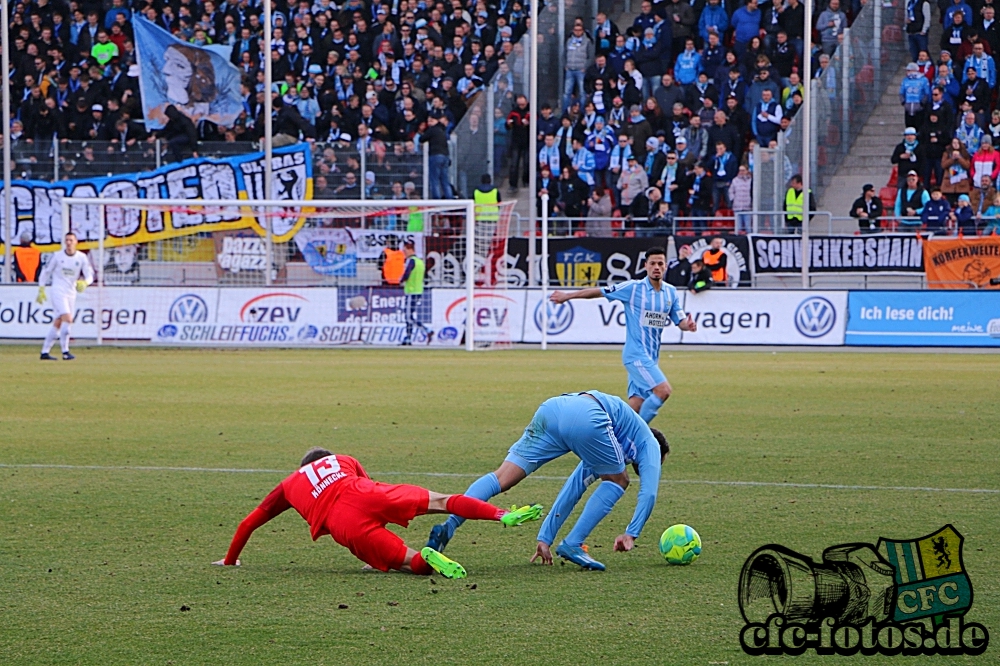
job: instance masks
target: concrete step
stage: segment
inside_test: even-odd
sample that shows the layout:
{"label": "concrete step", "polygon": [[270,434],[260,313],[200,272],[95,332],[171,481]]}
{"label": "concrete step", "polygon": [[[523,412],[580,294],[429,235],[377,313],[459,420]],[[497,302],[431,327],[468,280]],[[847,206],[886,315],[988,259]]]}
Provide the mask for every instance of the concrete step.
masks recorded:
{"label": "concrete step", "polygon": [[861,170],[875,174],[881,173],[883,170],[887,176],[893,165],[891,164],[889,155],[883,155],[881,156],[866,156],[864,157],[852,156],[847,157],[840,166],[840,170],[848,170],[857,172]]}
{"label": "concrete step", "polygon": [[864,126],[858,134],[858,140],[877,140],[883,138],[895,137],[897,138],[902,136],[903,126],[904,121],[902,117],[896,117],[892,118],[887,118],[870,121]]}
{"label": "concrete step", "polygon": [[856,141],[852,147],[850,152],[850,156],[862,157],[879,156],[888,159],[900,141],[895,140],[874,143],[870,143],[866,141]]}

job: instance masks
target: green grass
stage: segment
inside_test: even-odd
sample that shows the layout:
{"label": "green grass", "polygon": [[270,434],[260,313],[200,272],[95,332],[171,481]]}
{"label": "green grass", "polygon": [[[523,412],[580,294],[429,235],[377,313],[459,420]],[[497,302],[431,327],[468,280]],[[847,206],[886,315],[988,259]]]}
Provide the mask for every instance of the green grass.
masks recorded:
{"label": "green grass", "polygon": [[[658,505],[635,552],[609,552],[634,509],[634,486],[590,538],[591,553],[609,565],[606,573],[527,564],[534,547],[535,526],[504,530],[490,523],[466,524],[447,551],[470,571],[461,581],[361,572],[359,562],[328,538],[311,543],[304,521],[290,511],[257,532],[246,548],[240,570],[208,565],[223,556],[236,525],[279,480],[282,474],[5,467],[0,476],[0,664],[661,664],[760,663],[739,650],[738,574],[747,555],[771,541],[815,557],[835,543],[921,536],[951,522],[965,537],[965,559],[976,593],[970,618],[1000,633],[1000,495],[939,492],[716,485],[675,481],[745,481],[999,489],[998,436],[1000,357],[987,355],[693,352],[672,350],[661,361],[676,390],[654,424],[666,432],[675,450],[666,465]],[[77,362],[40,364],[35,347],[0,347],[0,463],[117,466],[170,466],[292,470],[305,449],[318,444],[359,458],[376,479],[423,484],[441,492],[462,492],[472,478],[424,473],[480,474],[495,468],[542,400],[560,392],[596,388],[621,395],[627,382],[617,351],[516,351],[470,354],[455,351],[79,349]],[[695,526],[705,542],[702,557],[691,567],[668,567],[655,549],[660,530],[679,521]],[[560,482],[529,478],[496,503],[552,502]],[[920,663],[928,658],[821,657],[807,653],[792,663]],[[434,519],[423,516],[400,534],[419,549]],[[576,462],[567,458],[545,467],[544,476],[566,475]]]}

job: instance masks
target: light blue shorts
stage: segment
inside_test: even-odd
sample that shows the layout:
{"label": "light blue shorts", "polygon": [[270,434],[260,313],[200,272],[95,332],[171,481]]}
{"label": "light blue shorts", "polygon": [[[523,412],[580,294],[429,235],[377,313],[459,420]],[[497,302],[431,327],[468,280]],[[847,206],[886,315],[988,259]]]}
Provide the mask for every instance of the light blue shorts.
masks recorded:
{"label": "light blue shorts", "polygon": [[629,377],[628,390],[628,397],[638,396],[644,399],[650,396],[653,388],[667,380],[657,363],[650,361],[634,361],[625,365]]}
{"label": "light blue shorts", "polygon": [[550,398],[539,407],[520,439],[510,448],[506,460],[520,467],[529,475],[546,463],[570,452],[574,453],[598,475],[622,473],[625,469],[625,457],[621,446],[615,437],[610,417],[596,400],[586,395],[567,395]]}

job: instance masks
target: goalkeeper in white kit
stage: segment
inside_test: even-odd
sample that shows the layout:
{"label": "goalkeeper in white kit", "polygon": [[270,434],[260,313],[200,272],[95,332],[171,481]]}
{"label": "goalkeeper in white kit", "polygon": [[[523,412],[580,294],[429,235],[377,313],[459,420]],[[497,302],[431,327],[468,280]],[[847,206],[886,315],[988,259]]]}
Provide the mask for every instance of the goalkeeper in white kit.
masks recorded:
{"label": "goalkeeper in white kit", "polygon": [[44,303],[47,295],[45,285],[51,281],[49,299],[54,312],[54,320],[51,328],[47,334],[41,352],[40,360],[57,360],[49,353],[57,338],[60,340],[63,360],[71,360],[75,358],[69,351],[70,331],[75,310],[76,295],[83,292],[94,280],[94,271],[87,256],[77,250],[78,238],[72,232],[65,235],[64,249],[54,253],[41,272],[39,279],[40,288],[36,302],[40,304]]}

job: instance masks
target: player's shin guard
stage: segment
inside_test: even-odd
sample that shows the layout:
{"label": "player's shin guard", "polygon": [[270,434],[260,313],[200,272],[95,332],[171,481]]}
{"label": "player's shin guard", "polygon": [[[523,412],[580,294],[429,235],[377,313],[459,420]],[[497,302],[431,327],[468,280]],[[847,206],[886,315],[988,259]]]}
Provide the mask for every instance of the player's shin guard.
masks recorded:
{"label": "player's shin guard", "polygon": [[[501,487],[495,473],[491,472],[472,483],[463,495],[484,501],[488,500],[501,492]],[[445,523],[447,526],[450,534],[453,534],[455,529],[465,522],[465,518],[452,514]]]}
{"label": "player's shin guard", "polygon": [[411,558],[410,564],[410,568],[413,574],[420,575],[429,575],[434,571],[426,562],[419,551]]}
{"label": "player's shin guard", "polygon": [[644,401],[641,406],[639,412],[640,417],[648,424],[655,418],[660,408],[664,403],[664,401],[654,394],[650,394]]}
{"label": "player's shin guard", "polygon": [[486,502],[464,495],[453,495],[448,498],[446,507],[449,512],[464,519],[485,520],[499,521],[505,511]]}
{"label": "player's shin guard", "polygon": [[580,547],[591,532],[596,526],[613,508],[615,504],[624,494],[624,489],[616,483],[605,480],[594,492],[587,502],[583,511],[575,525],[564,541],[568,546]]}
{"label": "player's shin guard", "polygon": [[60,332],[58,328],[53,324],[47,333],[45,338],[41,352],[45,354],[49,353],[56,340],[59,338]]}
{"label": "player's shin guard", "polygon": [[65,353],[69,351],[70,330],[70,324],[65,321],[59,330],[59,335],[61,351]]}

